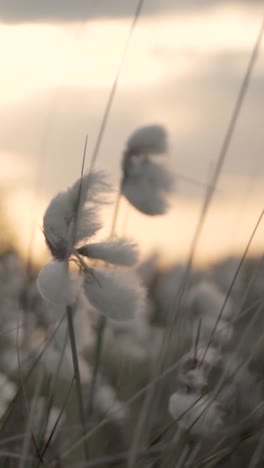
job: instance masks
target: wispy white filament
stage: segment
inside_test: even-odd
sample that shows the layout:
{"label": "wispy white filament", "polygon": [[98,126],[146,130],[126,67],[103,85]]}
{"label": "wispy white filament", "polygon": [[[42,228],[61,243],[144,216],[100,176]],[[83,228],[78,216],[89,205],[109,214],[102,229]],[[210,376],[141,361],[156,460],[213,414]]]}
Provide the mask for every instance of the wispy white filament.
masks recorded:
{"label": "wispy white filament", "polygon": [[89,174],[79,179],[67,190],[56,195],[51,201],[44,215],[43,222],[43,228],[47,243],[53,255],[58,258],[66,258],[67,252],[70,253],[73,245],[94,235],[101,226],[97,217],[97,211],[100,204],[106,202],[105,193],[110,191],[110,187],[105,181],[104,173],[98,172]]}
{"label": "wispy white filament", "polygon": [[92,243],[84,246],[80,249],[81,254],[93,259],[98,259],[114,264],[124,266],[132,266],[137,262],[138,258],[138,252],[136,244],[125,239],[116,239],[98,243]]}

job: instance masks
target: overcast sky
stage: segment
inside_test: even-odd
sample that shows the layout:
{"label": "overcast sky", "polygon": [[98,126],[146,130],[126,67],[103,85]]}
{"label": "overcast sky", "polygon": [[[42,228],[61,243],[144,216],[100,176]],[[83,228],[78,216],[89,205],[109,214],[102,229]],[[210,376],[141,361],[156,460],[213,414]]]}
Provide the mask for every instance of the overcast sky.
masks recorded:
{"label": "overcast sky", "polygon": [[[90,20],[92,18],[124,18],[133,15],[138,2],[134,0],[127,1],[123,0],[44,0],[0,0],[0,11],[2,20],[9,23],[22,22],[58,22],[65,21],[69,22]],[[174,15],[178,13],[195,14],[197,11],[213,9],[221,7],[239,6],[241,8],[254,8],[259,7],[259,11],[263,4],[262,0],[234,0],[232,1],[224,0],[145,0],[143,4],[142,13],[143,16],[170,14]]]}
{"label": "overcast sky", "polygon": [[[88,162],[92,151],[103,113],[129,31],[136,2],[125,2],[120,0],[90,1],[35,1],[0,1],[0,50],[2,63],[0,81],[0,136],[1,182],[10,188],[8,205],[13,223],[22,218],[21,236],[28,240],[31,223],[40,224],[42,213],[50,197],[70,184],[79,174],[85,136],[88,132]],[[261,23],[261,2],[187,1],[178,2],[151,0],[145,2],[130,43],[122,69],[117,91],[98,157],[97,166],[110,172],[112,178],[117,184],[120,174],[120,157],[127,137],[139,125],[155,122],[164,124],[170,133],[170,163],[175,171],[200,181],[207,181],[215,163],[227,126]],[[240,117],[220,182],[220,188],[202,241],[201,256],[224,253],[236,247],[235,239],[240,239],[242,246],[262,205],[264,166],[263,150],[264,146],[263,126],[264,84],[263,45]],[[161,247],[178,256],[187,250],[199,212],[204,192],[201,188],[179,182],[173,210],[162,220],[139,219],[135,231],[133,218],[139,216],[132,211],[129,216],[129,232],[137,238],[143,249]],[[234,237],[238,219],[243,232]],[[149,232],[154,229],[158,233],[149,239]],[[222,227],[221,239],[214,234]],[[170,231],[169,241],[163,233]]]}

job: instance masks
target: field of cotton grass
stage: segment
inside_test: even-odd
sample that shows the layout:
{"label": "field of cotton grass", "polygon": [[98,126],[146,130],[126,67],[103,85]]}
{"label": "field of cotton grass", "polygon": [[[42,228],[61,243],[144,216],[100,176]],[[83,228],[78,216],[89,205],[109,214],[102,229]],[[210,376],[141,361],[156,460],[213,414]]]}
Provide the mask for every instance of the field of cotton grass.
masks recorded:
{"label": "field of cotton grass", "polygon": [[[120,158],[122,176],[117,190],[112,188],[110,175],[95,169],[96,159],[118,81],[118,73],[106,108],[90,168],[84,172],[85,152],[79,178],[52,198],[44,214],[42,228],[50,260],[38,270],[21,259],[13,246],[2,247],[0,258],[1,321],[0,362],[0,467],[37,468],[41,467],[58,468],[112,467],[129,468],[186,468],[219,467],[260,468],[264,466],[263,428],[264,424],[263,305],[264,257],[251,258],[248,252],[263,215],[257,221],[242,258],[232,257],[203,269],[193,266],[195,250],[229,147],[250,80],[263,32],[262,27],[252,54],[216,161],[215,170],[208,185],[187,263],[162,267],[158,254],[142,260],[136,243],[129,237],[118,237],[116,231],[121,197],[147,217],[165,216],[175,195],[177,176],[169,170],[167,162],[169,135],[162,124],[154,123],[131,130]],[[110,232],[104,240],[98,241],[96,236],[105,223],[100,210],[108,203],[113,203],[113,217]],[[131,29],[131,35],[140,10],[140,6]]]}
{"label": "field of cotton grass", "polygon": [[[263,258],[249,258],[246,250],[243,258],[230,258],[202,270],[192,266],[191,258],[187,265],[176,264],[167,268],[161,267],[158,254],[139,262],[139,251],[133,239],[118,237],[115,232],[120,199],[124,197],[137,209],[147,216],[165,215],[175,191],[175,176],[168,170],[166,156],[169,136],[163,126],[152,124],[133,131],[125,144],[122,160],[122,178],[119,189],[113,194],[108,174],[93,170],[85,173],[69,187],[59,193],[50,201],[43,218],[43,235],[52,259],[38,271],[23,262],[13,248],[5,249],[0,256],[1,296],[0,411],[1,415],[0,466],[7,467],[156,467],[262,467],[264,458],[262,431],[264,420],[263,395]],[[113,220],[109,237],[100,242],[94,242],[94,236],[104,224],[99,214],[102,205],[114,201]]]}

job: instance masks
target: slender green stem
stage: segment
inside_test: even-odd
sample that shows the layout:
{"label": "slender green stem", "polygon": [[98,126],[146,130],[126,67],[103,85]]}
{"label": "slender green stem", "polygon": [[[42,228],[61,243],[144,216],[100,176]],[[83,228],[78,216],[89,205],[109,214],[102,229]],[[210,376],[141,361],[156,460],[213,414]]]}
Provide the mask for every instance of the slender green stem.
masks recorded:
{"label": "slender green stem", "polygon": [[113,236],[115,234],[117,219],[120,207],[121,195],[121,187],[120,187],[116,200],[114,210],[113,217],[111,225],[110,234],[110,236]]}
{"label": "slender green stem", "polygon": [[100,366],[103,346],[104,331],[105,331],[107,321],[105,317],[103,316],[99,318],[98,328],[96,342],[93,372],[91,384],[90,394],[88,406],[88,417],[90,417],[93,411],[94,402],[94,398],[96,386],[97,377]]}
{"label": "slender green stem", "polygon": [[127,39],[125,45],[118,68],[117,73],[113,82],[109,96],[106,105],[103,115],[98,134],[91,159],[90,170],[91,173],[94,168],[96,161],[100,148],[103,136],[108,120],[116,92],[120,75],[127,51],[135,28],[141,12],[143,6],[144,0],[139,0],[136,8],[134,16],[132,21]]}
{"label": "slender green stem", "polygon": [[[127,40],[121,59],[120,63],[106,106],[100,127],[92,157],[90,167],[90,173],[94,168],[96,160],[100,147],[103,135],[110,113],[117,86],[123,63],[132,35],[140,14],[144,1],[145,0],[139,0],[137,6],[134,17],[132,22]],[[99,320],[97,338],[96,337],[95,360],[90,394],[89,409],[89,415],[92,410],[97,374],[100,367],[104,333],[107,320],[104,317]],[[110,233],[110,236],[114,234],[116,225],[117,217],[119,211],[121,196],[121,190],[120,190],[117,197]]]}
{"label": "slender green stem", "polygon": [[[51,431],[47,441],[41,452],[42,457],[44,457],[44,455],[46,452],[50,444],[56,430],[60,421],[66,406],[70,397],[73,386],[74,381],[74,377],[73,377],[67,393],[63,403],[58,417]],[[37,468],[40,466],[39,463],[37,467]]]}
{"label": "slender green stem", "polygon": [[[57,367],[57,370],[54,377],[53,382],[51,380],[50,391],[46,392],[50,395],[49,396],[45,413],[44,418],[41,437],[40,446],[40,452],[43,459],[48,448],[54,434],[59,421],[65,408],[65,405],[62,405],[62,409],[52,431],[48,438],[48,442],[45,442],[45,437],[48,425],[49,418],[52,408],[54,400],[54,397],[60,375],[60,371],[65,354],[66,347],[68,342],[69,335],[67,330],[65,336],[62,351]],[[39,468],[41,461],[40,459],[35,468]],[[72,381],[70,388],[71,390],[73,385],[74,379],[74,375]]]}
{"label": "slender green stem", "polygon": [[[73,318],[72,313],[73,315],[73,310],[72,306],[68,305],[67,304],[66,309],[70,341],[72,354],[72,358],[76,385],[77,397],[79,407],[80,419],[82,426],[82,430],[84,437],[86,434],[86,424],[84,406],[82,392],[81,380],[79,366],[75,335],[74,330]],[[83,446],[85,457],[88,462],[88,447],[86,442],[84,442]]]}
{"label": "slender green stem", "polygon": [[[124,463],[126,463],[128,457],[128,453],[126,450],[125,452],[121,452],[117,454],[112,455],[108,455],[97,458],[92,459],[88,464],[82,464],[79,468],[97,468],[101,467],[103,468],[106,466],[110,468],[111,467],[117,468],[119,466],[124,466]],[[149,462],[152,458],[162,456],[163,453],[170,448],[175,446],[175,441],[167,443],[165,446],[160,444],[157,446],[142,450],[137,453],[137,466],[142,466],[140,462],[147,461]]]}

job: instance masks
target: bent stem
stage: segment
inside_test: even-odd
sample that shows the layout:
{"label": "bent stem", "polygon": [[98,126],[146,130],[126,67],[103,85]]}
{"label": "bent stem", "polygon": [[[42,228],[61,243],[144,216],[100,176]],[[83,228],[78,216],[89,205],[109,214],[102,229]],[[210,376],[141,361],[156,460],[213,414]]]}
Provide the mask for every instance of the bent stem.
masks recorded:
{"label": "bent stem", "polygon": [[[77,398],[79,409],[80,419],[82,427],[83,436],[87,435],[86,434],[86,426],[84,406],[82,392],[80,373],[79,366],[75,335],[74,330],[73,318],[72,313],[73,315],[73,309],[71,305],[67,305],[66,310],[68,325],[70,342],[71,346],[73,366],[74,368],[74,374],[76,385]],[[88,453],[88,446],[86,441],[84,441],[83,446],[85,456],[87,461],[89,460]]]}

